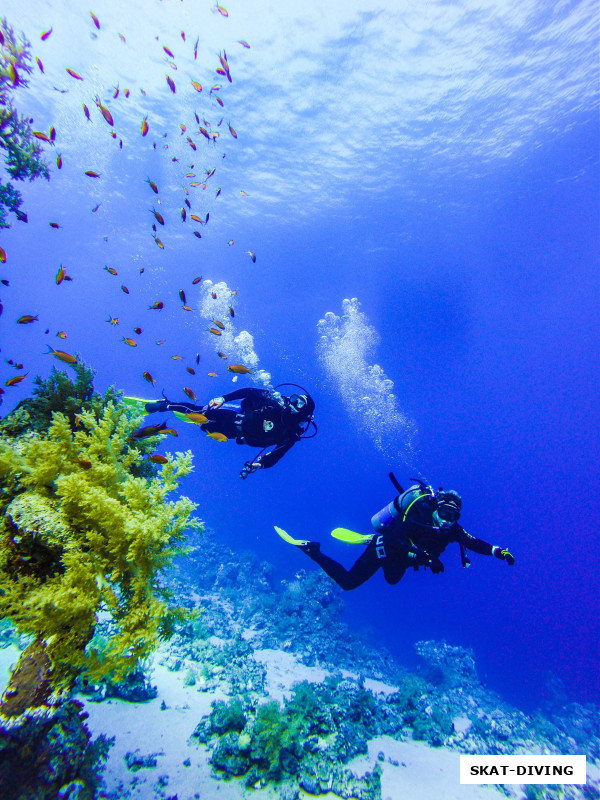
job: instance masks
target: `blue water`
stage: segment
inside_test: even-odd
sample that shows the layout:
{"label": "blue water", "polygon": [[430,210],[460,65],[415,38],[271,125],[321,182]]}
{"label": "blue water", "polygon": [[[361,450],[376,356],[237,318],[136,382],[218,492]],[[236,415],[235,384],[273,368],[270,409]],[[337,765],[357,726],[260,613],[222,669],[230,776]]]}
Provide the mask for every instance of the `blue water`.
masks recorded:
{"label": "blue water", "polygon": [[[193,449],[196,469],[182,489],[198,503],[198,514],[234,549],[250,549],[275,564],[280,580],[316,566],[275,536],[272,524],[323,543],[323,549],[349,566],[360,551],[328,537],[338,525],[369,533],[371,516],[394,497],[389,470],[406,486],[413,474],[462,493],[464,527],[472,534],[512,550],[516,565],[474,555],[471,569],[461,569],[458,551],[445,552],[445,574],[409,573],[393,588],[379,574],[347,597],[347,620],[410,665],[414,641],[435,638],[474,649],[483,682],[526,709],[544,700],[547,672],[557,674],[573,699],[598,701],[598,472],[599,223],[597,8],[592,2],[573,2],[551,12],[543,2],[502,4],[502,10],[431,3],[426,7],[307,3],[301,15],[288,4],[227,2],[227,20],[206,3],[172,2],[95,3],[99,32],[86,12],[57,1],[33,10],[9,0],[2,13],[29,38],[46,71],[33,70],[28,88],[14,91],[14,103],[40,130],[57,129],[56,148],[45,147],[52,178],[21,186],[29,220],[0,233],[8,258],[3,270],[2,356],[23,362],[29,378],[4,394],[3,414],[30,393],[34,375],[47,376],[55,361],[43,355],[47,345],[79,355],[97,371],[98,391],[113,384],[129,395],[182,399],[185,385],[203,401],[241,386],[269,383],[242,376],[235,385],[215,351],[222,348],[271,375],[270,385],[289,380],[306,386],[316,401],[317,438],[299,444],[274,468],[240,481],[237,473],[252,451],[208,440],[194,427],[177,423],[179,439],[166,441],[160,451]],[[230,332],[219,343],[206,329],[212,318],[207,280],[234,289],[235,320],[225,319]],[[180,220],[188,171],[201,175],[215,167],[206,189],[188,188],[193,214],[211,213],[208,226]],[[199,134],[193,110],[221,134],[214,148]],[[151,238],[152,207],[165,216],[161,251]],[[94,104],[97,93],[115,116],[116,140]],[[214,73],[221,50],[227,50],[233,83]],[[56,287],[54,277],[61,262],[74,280]],[[245,351],[232,338],[244,330],[254,337]],[[21,314],[40,315],[32,326],[14,325]],[[193,313],[182,311],[177,290],[184,289]],[[223,110],[207,93],[218,81]],[[350,320],[343,321],[343,301],[354,299]],[[163,44],[174,51],[177,70],[168,65]],[[16,374],[2,359],[2,383]],[[151,131],[142,138],[139,124],[147,113]],[[146,369],[158,380],[154,389],[141,376]],[[164,74],[174,77],[178,93],[170,93]],[[65,66],[82,74],[82,83],[66,75]],[[160,186],[157,197],[144,180],[149,177]],[[158,299],[166,303],[163,311],[147,310]],[[338,350],[331,331],[347,337]],[[138,339],[136,349],[122,343],[124,336]],[[40,32],[53,26],[51,37],[41,43]],[[191,79],[204,84],[200,95],[190,86]],[[62,153],[62,171],[54,166],[57,151]],[[192,46],[201,35],[197,61]]]}

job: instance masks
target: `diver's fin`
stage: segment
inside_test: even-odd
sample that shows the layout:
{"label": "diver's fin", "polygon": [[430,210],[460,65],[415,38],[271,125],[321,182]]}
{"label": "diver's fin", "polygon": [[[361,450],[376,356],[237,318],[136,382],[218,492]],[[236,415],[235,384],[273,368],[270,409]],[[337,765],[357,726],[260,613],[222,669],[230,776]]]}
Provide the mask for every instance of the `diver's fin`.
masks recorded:
{"label": "diver's fin", "polygon": [[300,546],[305,546],[311,543],[307,540],[301,540],[295,539],[289,535],[286,531],[282,529],[277,526],[274,526],[275,530],[280,537],[285,541],[293,545]]}
{"label": "diver's fin", "polygon": [[137,397],[124,395],[122,398],[122,402],[136,410],[139,413],[145,415],[149,413],[146,409],[146,404],[154,401]]}
{"label": "diver's fin", "polygon": [[336,528],[331,532],[331,536],[344,542],[352,544],[368,544],[373,538],[374,534],[365,535],[343,528]]}

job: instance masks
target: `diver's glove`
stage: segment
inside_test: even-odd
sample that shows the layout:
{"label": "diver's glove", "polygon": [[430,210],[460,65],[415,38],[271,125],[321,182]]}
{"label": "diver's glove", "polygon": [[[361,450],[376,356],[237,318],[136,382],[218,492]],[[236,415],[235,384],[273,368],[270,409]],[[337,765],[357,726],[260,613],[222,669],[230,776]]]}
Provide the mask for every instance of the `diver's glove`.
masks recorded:
{"label": "diver's glove", "polygon": [[438,574],[444,572],[444,566],[439,558],[433,558],[435,559],[430,559],[426,566],[430,567],[431,571],[435,574]]}
{"label": "diver's glove", "polygon": [[240,473],[240,478],[245,480],[247,476],[262,468],[262,464],[260,462],[260,457],[254,462],[246,462],[243,468]]}
{"label": "diver's glove", "polygon": [[507,548],[502,548],[498,546],[492,546],[492,554],[501,560],[505,560],[510,566],[514,565],[515,561],[514,557]]}

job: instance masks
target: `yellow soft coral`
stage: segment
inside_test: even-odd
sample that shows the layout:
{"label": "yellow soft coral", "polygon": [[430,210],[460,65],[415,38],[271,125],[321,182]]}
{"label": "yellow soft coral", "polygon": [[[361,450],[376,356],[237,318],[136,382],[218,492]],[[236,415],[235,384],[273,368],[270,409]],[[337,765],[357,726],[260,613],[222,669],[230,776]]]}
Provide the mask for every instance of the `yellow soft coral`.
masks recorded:
{"label": "yellow soft coral", "polygon": [[[181,552],[185,528],[200,524],[190,517],[196,505],[185,496],[170,502],[166,496],[177,488],[179,479],[193,470],[191,452],[170,457],[157,478],[138,477],[143,454],[129,436],[140,422],[127,407],[109,402],[98,419],[93,412],[82,412],[75,433],[64,415],[56,412],[46,434],[26,434],[16,439],[0,441],[0,481],[4,514],[0,529],[0,615],[10,618],[20,630],[44,642],[52,667],[52,679],[55,687],[68,686],[76,675],[85,672],[93,681],[107,675],[118,681],[153,651],[160,637],[167,635],[178,610],[169,609],[159,585],[160,572]],[[97,646],[93,637],[99,618],[111,633]]]}

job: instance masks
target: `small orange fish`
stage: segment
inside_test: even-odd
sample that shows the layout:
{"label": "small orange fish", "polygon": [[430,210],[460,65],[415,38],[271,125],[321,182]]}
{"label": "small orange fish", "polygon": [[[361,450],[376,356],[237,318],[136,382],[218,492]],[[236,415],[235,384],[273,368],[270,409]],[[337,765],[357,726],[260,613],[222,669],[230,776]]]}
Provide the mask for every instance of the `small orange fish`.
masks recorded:
{"label": "small orange fish", "polygon": [[120,39],[123,43],[126,43],[126,37],[120,33],[118,34]]}
{"label": "small orange fish", "polygon": [[124,285],[122,285],[121,288],[124,293],[129,294],[129,289]]}
{"label": "small orange fish", "polygon": [[213,299],[217,299],[217,293],[213,291],[212,293],[211,291],[211,296]]}
{"label": "small orange fish", "polygon": [[156,301],[153,305],[149,307],[149,310],[160,310],[164,308],[164,303],[161,301]]}
{"label": "small orange fish", "polygon": [[256,263],[256,255],[254,252],[250,251],[246,251],[249,256],[250,256],[253,263]]}
{"label": "small orange fish", "polygon": [[232,318],[235,317],[235,312],[233,308],[233,307],[230,306],[228,309],[228,313]]}
{"label": "small orange fish", "polygon": [[218,377],[218,374],[215,372],[209,372],[208,375],[210,377]]}
{"label": "small orange fish", "polygon": [[141,132],[142,136],[146,136],[148,132],[149,128],[149,126],[147,120],[147,116],[145,116],[142,121],[141,126]]}
{"label": "small orange fish", "polygon": [[217,2],[216,5],[216,11],[222,15],[223,17],[227,17],[229,16],[227,10]]}
{"label": "small orange fish", "polygon": [[215,198],[219,197],[219,196],[221,193],[222,189],[220,188],[216,190]]}
{"label": "small orange fish", "polygon": [[202,424],[208,421],[208,418],[204,414],[197,412],[192,412],[185,414],[186,418],[191,422],[197,424]]}
{"label": "small orange fish", "polygon": [[86,104],[82,104],[84,112],[85,115],[89,122],[90,120],[90,113],[88,108]]}
{"label": "small orange fish", "polygon": [[5,250],[1,247],[0,248],[0,263],[6,263],[7,257]]}
{"label": "small orange fish", "polygon": [[156,345],[163,345],[165,342],[165,340],[157,340],[156,343]]}
{"label": "small orange fish", "polygon": [[226,329],[225,328],[225,326],[221,321],[217,320],[213,320],[214,324],[219,328],[222,330]]}
{"label": "small orange fish", "polygon": [[219,329],[213,328],[208,328],[208,331],[215,335],[220,336],[222,335],[222,333]]}
{"label": "small orange fish", "polygon": [[186,371],[188,371],[191,375],[195,375],[196,374],[194,369],[191,367],[186,367]]}
{"label": "small orange fish", "polygon": [[146,371],[147,372],[143,372],[143,376],[145,380],[153,384],[154,385],[156,381],[150,373]]}
{"label": "small orange fish", "polygon": [[61,154],[59,153],[58,152],[56,160],[57,168],[60,169],[62,168],[62,163],[63,165]]}
{"label": "small orange fish", "polygon": [[124,94],[126,98],[129,98],[130,94],[130,90],[127,88],[124,90]]}
{"label": "small orange fish", "polygon": [[131,338],[123,337],[122,340],[124,342],[128,345],[133,347],[137,346],[137,342],[133,339]]}
{"label": "small orange fish", "polygon": [[24,375],[19,375],[12,378],[11,378],[5,382],[5,386],[10,387],[10,386],[14,386],[20,383],[29,373],[25,373]]}
{"label": "small orange fish", "polygon": [[64,268],[61,264],[56,275],[55,280],[56,284],[59,285],[62,283],[65,278],[66,273]]}
{"label": "small orange fish", "polygon": [[219,432],[215,432],[211,433],[208,433],[207,436],[212,439],[219,442],[224,442],[228,441],[228,438],[223,434]]}
{"label": "small orange fish", "polygon": [[192,80],[191,83],[194,89],[198,92],[202,92],[202,86],[199,82]]}
{"label": "small orange fish", "polygon": [[31,323],[35,321],[38,321],[38,316],[24,315],[17,320],[18,325],[19,324],[26,324]]}
{"label": "small orange fish", "polygon": [[182,356],[178,355],[173,355],[172,358],[174,360],[182,360]]}
{"label": "small orange fish", "polygon": [[95,100],[96,104],[103,116],[107,123],[112,126],[114,125],[114,120],[110,112],[101,102],[97,96],[96,96]]}
{"label": "small orange fish", "polygon": [[179,292],[179,296],[183,304],[184,303],[185,305],[186,301],[186,297],[185,292],[183,289],[180,289]]}
{"label": "small orange fish", "polygon": [[47,344],[48,350],[48,354],[54,355],[58,359],[68,364],[74,365],[77,361],[76,357],[66,352],[54,349]]}
{"label": "small orange fish", "polygon": [[244,47],[248,49],[250,49],[250,46],[246,40],[237,40],[237,43],[241,44]]}
{"label": "small orange fish", "polygon": [[216,95],[214,95],[215,98],[221,107],[224,107],[224,103],[222,99]]}
{"label": "small orange fish", "polygon": [[153,454],[149,456],[147,460],[157,464],[164,464],[168,463],[168,458],[159,454]]}
{"label": "small orange fish", "polygon": [[171,428],[165,428],[160,431],[161,434],[169,434],[176,437],[178,436],[178,434],[176,430]]}
{"label": "small orange fish", "polygon": [[158,188],[156,184],[148,178],[146,180],[147,184],[148,183],[155,194],[158,194]]}
{"label": "small orange fish", "polygon": [[166,80],[169,87],[173,93],[176,93],[176,89],[175,84],[171,77],[168,75],[166,75]]}
{"label": "small orange fish", "polygon": [[36,62],[41,72],[44,73],[44,69],[42,61],[38,58],[40,57],[36,57]]}
{"label": "small orange fish", "polygon": [[220,358],[225,359],[227,359],[227,355],[219,351],[218,350],[217,354]]}
{"label": "small orange fish", "polygon": [[51,228],[58,229],[62,227],[62,226],[55,222],[50,222],[49,224]]}
{"label": "small orange fish", "polygon": [[200,217],[198,215],[192,214],[191,213],[190,218],[193,220],[202,224],[204,224],[204,220]]}
{"label": "small orange fish", "polygon": [[194,235],[198,238],[202,238],[202,234],[198,231],[193,231]]}
{"label": "small orange fish", "polygon": [[142,333],[142,328],[140,327],[134,327],[133,329],[136,334],[141,335]]}
{"label": "small orange fish", "polygon": [[243,190],[242,189],[240,193],[243,197],[247,197],[248,195],[248,193]]}
{"label": "small orange fish", "polygon": [[67,73],[77,80],[83,81],[83,77],[73,70],[69,68],[66,68]]}
{"label": "small orange fish", "polygon": [[153,235],[155,242],[160,249],[164,249],[164,245],[162,241],[155,235]]}
{"label": "small orange fish", "polygon": [[100,24],[98,19],[94,13],[90,11],[90,14],[95,25],[97,29],[100,29]]}
{"label": "small orange fish", "polygon": [[116,276],[118,274],[116,270],[113,268],[109,267],[106,265],[105,264],[104,268],[107,272],[111,274]]}
{"label": "small orange fish", "polygon": [[109,315],[109,319],[106,321],[109,323],[113,325],[113,326],[119,324],[119,318],[113,318],[113,317]]}
{"label": "small orange fish", "polygon": [[183,304],[182,309],[187,311],[189,312],[193,312],[193,308],[188,305],[184,305]]}
{"label": "small orange fish", "polygon": [[191,388],[187,387],[184,387],[183,391],[189,398],[195,402],[197,402],[197,398],[194,392]]}
{"label": "small orange fish", "polygon": [[234,240],[230,240],[226,243],[230,246],[232,246],[234,244]]}
{"label": "small orange fish", "polygon": [[232,136],[236,139],[238,138],[238,134],[237,133],[229,123],[228,122],[228,127],[230,132]]}
{"label": "small orange fish", "polygon": [[62,339],[66,339],[67,337],[67,333],[64,331],[61,331],[57,332],[56,336]]}
{"label": "small orange fish", "polygon": [[242,365],[238,364],[233,364],[228,366],[228,371],[237,374],[251,374],[252,370]]}
{"label": "small orange fish", "polygon": [[85,172],[85,176],[86,175],[93,178],[99,178],[100,176],[100,174],[92,170],[89,170]]}
{"label": "small orange fish", "polygon": [[154,216],[159,223],[160,224],[164,226],[165,222],[163,216],[159,213],[153,209],[151,210]]}
{"label": "small orange fish", "polygon": [[193,279],[192,284],[195,285],[201,282],[202,280],[202,276],[200,276]]}
{"label": "small orange fish", "polygon": [[42,32],[41,36],[40,37],[42,41],[45,41],[51,34],[53,30],[53,28],[51,28],[46,31]]}
{"label": "small orange fish", "polygon": [[46,133],[39,131],[33,131],[33,136],[41,140],[46,142],[51,143],[52,140],[50,138]]}

